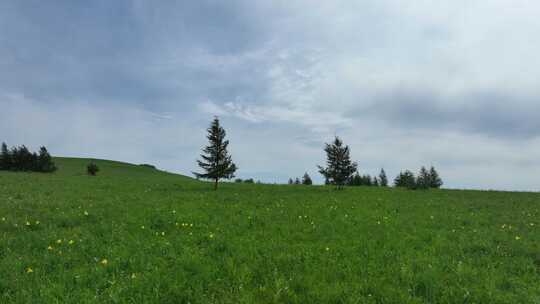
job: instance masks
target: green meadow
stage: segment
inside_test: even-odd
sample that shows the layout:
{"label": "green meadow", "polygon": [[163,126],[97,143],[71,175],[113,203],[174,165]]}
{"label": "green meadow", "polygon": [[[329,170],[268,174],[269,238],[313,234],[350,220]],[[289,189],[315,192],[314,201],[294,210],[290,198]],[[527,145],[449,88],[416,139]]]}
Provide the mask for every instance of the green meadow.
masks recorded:
{"label": "green meadow", "polygon": [[110,161],[96,161],[101,170],[96,177],[86,175],[87,159],[55,158],[59,170],[53,174],[0,172],[0,303],[492,303],[540,303],[540,194],[501,192],[446,190],[411,191],[390,188],[354,187],[339,191],[326,186],[269,185],[224,183],[216,193],[211,184],[145,167]]}

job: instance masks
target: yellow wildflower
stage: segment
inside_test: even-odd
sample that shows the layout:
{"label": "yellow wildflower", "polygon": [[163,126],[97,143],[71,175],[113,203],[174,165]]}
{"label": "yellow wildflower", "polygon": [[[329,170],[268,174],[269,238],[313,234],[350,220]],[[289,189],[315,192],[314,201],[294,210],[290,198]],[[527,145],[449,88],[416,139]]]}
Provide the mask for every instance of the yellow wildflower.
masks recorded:
{"label": "yellow wildflower", "polygon": [[87,216],[90,214],[86,211],[84,211],[84,215]]}
{"label": "yellow wildflower", "polygon": [[131,279],[135,279],[136,278],[136,274],[134,273],[132,273],[131,278]]}
{"label": "yellow wildflower", "polygon": [[70,245],[74,244],[74,240],[71,240],[67,243]]}
{"label": "yellow wildflower", "polygon": [[522,238],[520,236],[516,236],[515,239],[515,240],[519,240]]}
{"label": "yellow wildflower", "polygon": [[47,250],[53,250],[53,247],[49,245],[47,248]]}
{"label": "yellow wildflower", "polygon": [[28,267],[26,271],[28,273],[33,273],[33,269],[30,267]]}
{"label": "yellow wildflower", "polygon": [[212,233],[210,233],[209,237],[212,238],[214,238],[214,234]]}
{"label": "yellow wildflower", "polygon": [[106,259],[102,259],[101,264],[103,265],[107,265],[108,264],[108,260]]}
{"label": "yellow wildflower", "polygon": [[2,217],[2,221],[6,221],[6,218],[4,217]]}
{"label": "yellow wildflower", "polygon": [[35,221],[35,224],[38,225],[40,224],[40,221]]}
{"label": "yellow wildflower", "polygon": [[57,244],[61,244],[62,242],[61,238],[60,240],[59,238],[56,242]]}
{"label": "yellow wildflower", "polygon": [[331,249],[328,247],[326,247],[326,251],[329,251]]}
{"label": "yellow wildflower", "polygon": [[26,221],[26,226],[30,226],[32,224],[28,221]]}

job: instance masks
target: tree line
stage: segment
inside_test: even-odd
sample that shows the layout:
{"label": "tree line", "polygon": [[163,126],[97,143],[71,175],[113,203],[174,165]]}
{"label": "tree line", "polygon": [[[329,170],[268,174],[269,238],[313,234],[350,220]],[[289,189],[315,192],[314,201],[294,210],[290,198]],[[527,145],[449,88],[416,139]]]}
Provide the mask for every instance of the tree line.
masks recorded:
{"label": "tree line", "polygon": [[301,185],[299,184],[306,185],[312,185],[313,183],[311,178],[307,172],[306,172],[301,179],[298,177],[294,178],[289,178],[288,183],[290,185]]}
{"label": "tree line", "polygon": [[0,170],[9,171],[43,172],[48,173],[56,171],[56,166],[53,161],[51,156],[45,147],[40,148],[39,152],[32,152],[25,146],[13,147],[9,150],[6,143],[2,143],[0,153]]}
{"label": "tree line", "polygon": [[[325,185],[334,185],[337,189],[341,189],[345,186],[377,186],[388,187],[388,179],[385,172],[382,168],[378,177],[372,177],[369,175],[359,175],[357,162],[351,161],[350,155],[350,150],[348,146],[343,144],[342,140],[337,135],[332,143],[326,143],[324,150],[327,158],[326,166],[318,166],[319,172],[325,179]],[[202,160],[196,160],[199,166],[204,172],[202,173],[192,172],[198,178],[212,180],[214,183],[214,189],[217,190],[220,179],[229,179],[234,178],[234,174],[238,168],[234,163],[227,150],[230,141],[225,140],[226,132],[221,126],[218,118],[216,116],[207,130],[207,138],[209,141],[209,145],[203,148],[203,154],[200,155]],[[400,173],[394,180],[394,186],[410,189],[419,189],[440,188],[443,184],[442,179],[432,165],[429,171],[424,167],[422,167],[417,177],[409,170]],[[290,178],[287,184],[296,185],[311,185],[313,182],[307,171],[302,178]],[[251,180],[242,181],[236,178],[236,182],[254,182]]]}

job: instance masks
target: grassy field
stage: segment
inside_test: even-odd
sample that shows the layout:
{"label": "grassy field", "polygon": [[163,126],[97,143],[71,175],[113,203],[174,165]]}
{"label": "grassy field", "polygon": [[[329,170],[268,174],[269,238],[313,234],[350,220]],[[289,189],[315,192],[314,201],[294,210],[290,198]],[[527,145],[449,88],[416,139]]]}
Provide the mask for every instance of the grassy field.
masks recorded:
{"label": "grassy field", "polygon": [[64,158],[55,160],[60,169],[54,174],[16,173],[0,172],[0,303],[540,303],[540,194],[442,190],[424,192],[360,187],[336,191],[329,187],[309,186],[226,184],[217,192],[211,191],[211,185],[188,178],[138,166],[108,161],[98,161],[101,171],[97,177],[85,176],[86,160]]}

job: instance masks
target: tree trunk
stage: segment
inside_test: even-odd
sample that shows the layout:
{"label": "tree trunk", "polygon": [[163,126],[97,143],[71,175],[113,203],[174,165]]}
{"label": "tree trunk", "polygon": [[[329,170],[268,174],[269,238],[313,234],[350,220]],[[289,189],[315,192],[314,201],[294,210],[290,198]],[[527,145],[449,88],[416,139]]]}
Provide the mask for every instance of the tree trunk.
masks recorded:
{"label": "tree trunk", "polygon": [[216,178],[215,180],[214,189],[216,192],[218,188],[218,180],[220,179]]}

